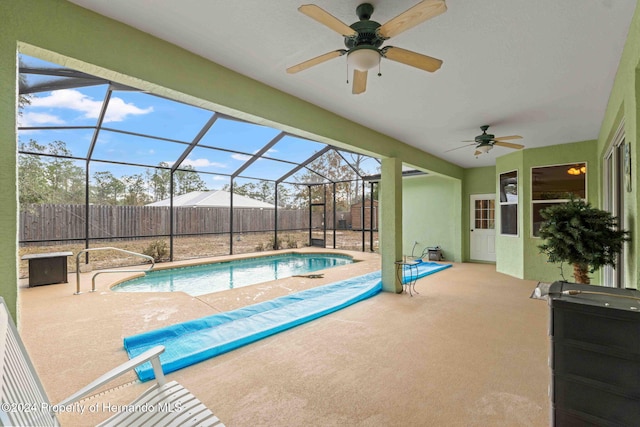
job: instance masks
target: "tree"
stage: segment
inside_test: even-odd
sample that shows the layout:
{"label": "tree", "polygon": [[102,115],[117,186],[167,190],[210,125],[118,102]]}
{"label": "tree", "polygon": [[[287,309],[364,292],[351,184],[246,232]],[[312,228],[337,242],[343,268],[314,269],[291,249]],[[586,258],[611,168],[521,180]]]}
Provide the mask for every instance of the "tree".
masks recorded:
{"label": "tree", "polygon": [[124,205],[133,205],[138,206],[147,204],[151,198],[147,191],[147,185],[142,174],[136,174],[129,176],[123,176],[122,180],[125,186],[125,194]]}
{"label": "tree", "polygon": [[[364,176],[368,174],[363,170],[361,166],[367,157],[361,154],[353,153],[349,153],[350,160],[350,164],[356,169],[360,176]],[[360,188],[360,184],[357,180],[351,183],[353,188],[352,192],[353,196],[353,199],[349,200],[349,205],[361,201],[361,197],[359,195]],[[379,166],[378,171],[379,173]]]}
{"label": "tree", "polygon": [[[281,206],[289,208],[293,208],[294,206],[295,198],[291,190],[291,187],[283,185],[278,185],[278,206]],[[275,187],[274,190],[275,192]]]}
{"label": "tree", "polygon": [[[334,149],[309,164],[308,167],[309,171],[299,176],[298,181],[302,184],[310,184],[318,181],[318,177],[323,177],[332,182],[336,182],[336,208],[342,210],[348,210],[351,203],[351,181],[356,179],[357,177],[354,171],[351,167],[344,163],[342,158]],[[324,190],[322,186],[311,185],[311,196],[313,200],[323,200],[323,196]],[[308,200],[309,196],[306,188],[295,195],[296,201],[302,206],[308,205]]]}
{"label": "tree", "polygon": [[20,143],[20,151],[38,153],[43,154],[20,154],[18,164],[18,175],[19,199],[21,203],[68,203],[73,204],[84,203],[84,169],[76,165],[72,159],[68,158],[72,155],[63,141],[54,141],[46,146],[40,144],[36,141],[30,139],[29,143]]}
{"label": "tree", "polygon": [[[148,188],[148,195],[150,200],[157,201],[166,199],[170,197],[171,184],[171,177],[170,164],[161,161],[152,173],[147,174]],[[195,191],[207,191],[206,183],[202,180],[192,166],[188,165],[175,171],[173,175],[174,181],[174,195],[180,195]]]}
{"label": "tree", "polygon": [[538,246],[541,252],[547,255],[549,262],[557,263],[567,262],[573,265],[575,282],[589,284],[588,272],[592,273],[601,267],[607,265],[615,265],[618,254],[622,251],[624,242],[629,240],[627,231],[617,229],[617,219],[608,212],[593,207],[588,203],[572,197],[569,202],[555,205],[539,211],[543,221],[539,233],[540,237],[546,240],[544,244]]}
{"label": "tree", "polygon": [[195,191],[206,191],[207,189],[206,183],[202,180],[196,171],[189,164],[179,170],[176,170],[173,175],[174,179],[174,195],[180,195]]}
{"label": "tree", "polygon": [[[46,203],[46,198],[48,194],[48,187],[46,178],[45,169],[41,156],[26,154],[20,154],[18,158],[19,177],[18,181],[19,201],[20,204],[31,204]],[[21,149],[23,148],[24,144],[21,144]],[[32,140],[31,143],[36,144]]]}
{"label": "tree", "polygon": [[171,174],[169,168],[169,164],[165,162],[160,162],[149,179],[149,186],[152,193],[152,197],[153,201],[157,201],[166,199],[169,197],[170,187],[170,182]]}
{"label": "tree", "polygon": [[[273,204],[275,203],[275,184],[267,181],[260,181],[260,183],[250,182],[240,185],[234,185],[234,194],[242,195],[253,199],[262,201]],[[230,184],[225,184],[222,189],[224,191],[230,192]]]}
{"label": "tree", "polygon": [[125,185],[121,180],[116,177],[109,171],[101,171],[99,172],[95,172],[93,176],[94,185],[93,189],[93,199],[96,204],[113,205],[118,205],[124,196],[125,190]]}
{"label": "tree", "polygon": [[64,203],[79,204],[84,203],[85,185],[85,176],[84,169],[75,165],[73,160],[65,157],[69,157],[73,154],[66,146],[65,142],[56,140],[50,143],[47,150],[49,154],[61,157],[50,157],[46,163],[46,172],[49,183],[51,195],[51,203]]}

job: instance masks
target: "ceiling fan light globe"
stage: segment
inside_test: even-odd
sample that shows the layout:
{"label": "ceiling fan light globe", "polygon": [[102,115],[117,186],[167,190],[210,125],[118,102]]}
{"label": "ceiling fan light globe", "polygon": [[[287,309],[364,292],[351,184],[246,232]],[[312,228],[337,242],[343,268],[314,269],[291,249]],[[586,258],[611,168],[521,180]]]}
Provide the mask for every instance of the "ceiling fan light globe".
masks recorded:
{"label": "ceiling fan light globe", "polygon": [[488,152],[491,148],[491,146],[489,145],[482,145],[478,147],[477,148],[476,150],[484,154],[488,153]]}
{"label": "ceiling fan light globe", "polygon": [[366,71],[374,67],[379,65],[381,56],[379,52],[375,49],[357,49],[349,52],[347,60],[349,67],[362,71]]}

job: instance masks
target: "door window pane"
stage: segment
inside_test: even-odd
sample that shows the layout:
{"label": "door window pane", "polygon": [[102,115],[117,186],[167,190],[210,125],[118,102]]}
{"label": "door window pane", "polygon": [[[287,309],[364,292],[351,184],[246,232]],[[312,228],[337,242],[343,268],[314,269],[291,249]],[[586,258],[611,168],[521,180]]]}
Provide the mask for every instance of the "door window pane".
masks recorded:
{"label": "door window pane", "polygon": [[493,200],[475,200],[475,229],[493,229],[495,226],[495,204]]}

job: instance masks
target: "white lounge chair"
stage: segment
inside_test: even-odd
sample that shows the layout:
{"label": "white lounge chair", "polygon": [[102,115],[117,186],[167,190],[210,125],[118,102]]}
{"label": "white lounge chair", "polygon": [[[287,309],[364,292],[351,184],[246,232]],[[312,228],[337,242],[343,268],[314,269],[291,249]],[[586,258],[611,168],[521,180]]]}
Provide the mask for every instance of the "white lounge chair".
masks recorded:
{"label": "white lounge chair", "polygon": [[[157,382],[133,402],[126,406],[126,411],[118,413],[103,422],[100,426],[138,426],[142,425],[157,426],[163,425],[184,426],[209,426],[224,427],[223,423],[205,406],[186,389],[174,381],[166,382],[158,357],[164,350],[164,346],[158,346],[132,359],[107,373],[56,405],[51,405],[23,344],[12,319],[7,310],[4,299],[0,297],[0,365],[1,371],[0,396],[0,426],[60,426],[59,422],[54,411],[56,407],[71,405],[119,376],[148,361],[152,363]],[[156,410],[148,410],[152,404]]]}

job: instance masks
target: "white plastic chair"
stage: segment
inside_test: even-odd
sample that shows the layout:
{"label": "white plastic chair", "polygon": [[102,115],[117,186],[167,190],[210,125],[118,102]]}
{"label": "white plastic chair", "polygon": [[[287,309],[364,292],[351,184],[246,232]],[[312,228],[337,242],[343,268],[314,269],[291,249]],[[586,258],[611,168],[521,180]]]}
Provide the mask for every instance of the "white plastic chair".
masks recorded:
{"label": "white plastic chair", "polygon": [[[223,423],[202,403],[186,389],[175,381],[166,382],[158,356],[165,350],[163,346],[155,347],[108,372],[58,404],[52,406],[49,401],[12,319],[8,312],[4,299],[0,297],[0,366],[1,372],[0,395],[0,426],[60,426],[59,422],[54,411],[55,407],[71,405],[121,375],[148,361],[152,363],[156,380],[155,384],[127,406],[125,411],[117,413],[99,425],[104,426],[139,426],[143,425],[158,426],[209,426],[224,427]],[[152,404],[155,410],[148,410]]]}

